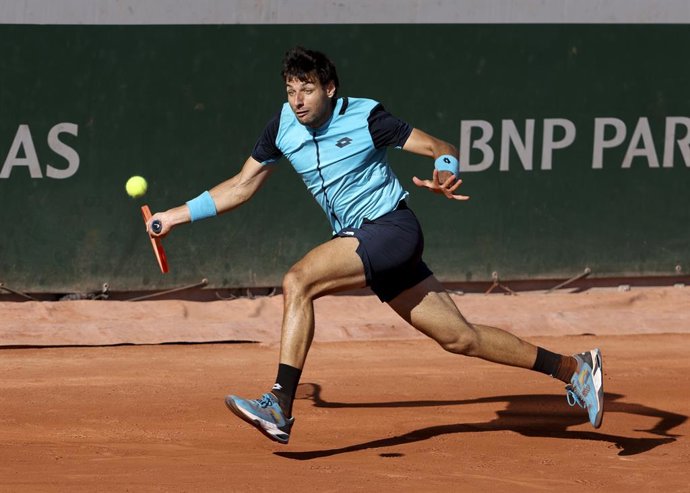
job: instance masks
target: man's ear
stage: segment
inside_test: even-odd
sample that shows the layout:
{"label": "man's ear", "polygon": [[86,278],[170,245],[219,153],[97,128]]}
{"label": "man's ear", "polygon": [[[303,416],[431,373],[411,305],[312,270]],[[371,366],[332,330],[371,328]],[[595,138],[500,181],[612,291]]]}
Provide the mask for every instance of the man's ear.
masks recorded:
{"label": "man's ear", "polygon": [[329,81],[326,86],[326,92],[328,97],[331,98],[333,97],[336,91],[336,87],[334,81]]}

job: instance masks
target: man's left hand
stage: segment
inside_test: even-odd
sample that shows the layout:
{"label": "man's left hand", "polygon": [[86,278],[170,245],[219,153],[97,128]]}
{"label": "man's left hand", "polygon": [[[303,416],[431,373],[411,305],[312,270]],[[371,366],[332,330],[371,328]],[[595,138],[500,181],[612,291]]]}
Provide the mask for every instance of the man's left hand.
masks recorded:
{"label": "man's left hand", "polygon": [[456,179],[453,173],[448,171],[439,171],[434,168],[433,173],[432,180],[422,180],[414,176],[413,181],[416,186],[428,189],[435,193],[445,195],[446,198],[454,200],[467,200],[471,197],[463,195],[457,195],[453,193],[462,185],[462,180],[458,178]]}

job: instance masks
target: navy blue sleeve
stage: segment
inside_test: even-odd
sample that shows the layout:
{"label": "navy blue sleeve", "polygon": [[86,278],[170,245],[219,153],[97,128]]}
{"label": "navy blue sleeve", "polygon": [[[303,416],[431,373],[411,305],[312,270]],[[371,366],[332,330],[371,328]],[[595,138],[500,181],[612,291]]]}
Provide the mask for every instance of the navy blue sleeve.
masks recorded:
{"label": "navy blue sleeve", "polygon": [[279,111],[267,124],[262,134],[256,143],[250,156],[260,163],[267,163],[276,161],[282,157],[282,153],[278,148],[276,143],[280,122],[280,118],[281,112]]}
{"label": "navy blue sleeve", "polygon": [[387,146],[403,147],[413,129],[412,126],[387,112],[382,104],[378,104],[372,110],[368,118],[369,131],[376,148]]}

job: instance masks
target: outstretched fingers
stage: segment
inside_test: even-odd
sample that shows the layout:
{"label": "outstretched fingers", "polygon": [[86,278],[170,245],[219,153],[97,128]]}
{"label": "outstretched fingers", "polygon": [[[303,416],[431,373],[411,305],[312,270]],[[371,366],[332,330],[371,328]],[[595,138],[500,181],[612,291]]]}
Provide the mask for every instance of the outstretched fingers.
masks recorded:
{"label": "outstretched fingers", "polygon": [[453,194],[460,186],[463,182],[462,179],[457,179],[453,185],[446,188],[444,183],[444,193],[447,198],[457,200],[467,200],[471,197],[465,195],[457,194]]}
{"label": "outstretched fingers", "polygon": [[440,176],[438,170],[434,169],[432,179],[430,180],[422,180],[415,176],[412,179],[415,185],[421,188],[426,188],[431,191],[438,194],[442,194],[447,198],[453,200],[467,200],[471,197],[464,195],[453,193],[459,188],[462,183],[462,179],[456,179],[452,173],[448,173],[448,175],[442,182],[440,181],[447,172],[443,172]]}

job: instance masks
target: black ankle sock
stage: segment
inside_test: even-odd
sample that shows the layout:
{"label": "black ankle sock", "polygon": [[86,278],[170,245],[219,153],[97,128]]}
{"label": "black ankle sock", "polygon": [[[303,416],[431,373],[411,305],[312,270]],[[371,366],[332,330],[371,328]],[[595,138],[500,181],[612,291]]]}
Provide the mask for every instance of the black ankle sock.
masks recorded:
{"label": "black ankle sock", "polygon": [[272,393],[278,397],[281,408],[289,418],[292,414],[292,407],[302,370],[285,364],[279,364],[278,372],[275,383],[272,389]]}
{"label": "black ankle sock", "polygon": [[532,369],[558,379],[565,383],[569,383],[571,376],[577,369],[577,362],[570,356],[565,356],[554,353],[540,347],[538,347],[536,360]]}

